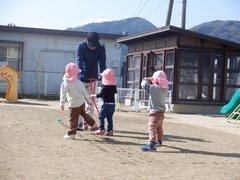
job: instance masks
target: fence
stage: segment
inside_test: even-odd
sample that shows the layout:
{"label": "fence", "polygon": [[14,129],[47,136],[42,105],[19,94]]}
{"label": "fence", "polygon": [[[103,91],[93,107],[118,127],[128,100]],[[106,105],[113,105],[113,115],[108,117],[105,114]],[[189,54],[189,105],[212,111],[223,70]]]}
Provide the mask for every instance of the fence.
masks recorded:
{"label": "fence", "polygon": [[[21,72],[20,70],[19,85],[19,94],[28,95],[39,97],[44,96],[59,96],[59,93],[61,82],[62,84],[64,72],[54,72],[38,71],[22,70]],[[122,87],[122,77],[116,75],[116,79],[118,83],[118,87]],[[0,78],[0,92],[5,92],[6,87],[5,87],[1,89],[3,86],[4,80],[2,83]],[[101,82],[97,80],[97,86],[100,86]],[[4,86],[7,86],[7,82],[5,82]]]}
{"label": "fence", "polygon": [[[41,98],[45,96],[55,97],[59,97],[60,87],[64,73],[58,72],[34,71],[27,71],[25,70],[20,72],[19,83],[19,94],[24,95],[29,95],[30,97],[34,97]],[[117,88],[118,92],[116,96],[117,108],[118,109],[124,108],[128,109],[132,109],[133,111],[138,112],[142,109],[146,109],[148,105],[148,101],[149,97],[147,93],[142,89],[122,88]],[[173,105],[171,104],[172,100],[172,92],[168,90],[168,95],[165,102],[166,104],[166,108],[168,112],[172,112]],[[5,93],[8,85],[5,79],[0,79],[0,93]],[[121,87],[122,83],[122,77],[115,77],[118,83],[117,87]],[[95,99],[99,107],[102,102],[100,97]],[[99,80],[97,83],[97,90],[100,91],[100,87],[101,83]]]}
{"label": "fence", "polygon": [[[115,97],[116,101],[116,109],[120,109],[123,107],[128,108],[126,109],[132,108],[133,111],[138,112],[141,110],[139,109],[146,109],[148,105],[149,101],[149,97],[145,91],[141,89],[123,88],[117,88],[117,92],[118,92]],[[172,97],[172,91],[168,91],[168,94],[165,101],[166,111],[169,112],[173,112]],[[99,107],[102,103],[102,102],[101,98],[97,98],[96,101]],[[100,92],[101,88],[102,87],[97,87],[97,91]]]}

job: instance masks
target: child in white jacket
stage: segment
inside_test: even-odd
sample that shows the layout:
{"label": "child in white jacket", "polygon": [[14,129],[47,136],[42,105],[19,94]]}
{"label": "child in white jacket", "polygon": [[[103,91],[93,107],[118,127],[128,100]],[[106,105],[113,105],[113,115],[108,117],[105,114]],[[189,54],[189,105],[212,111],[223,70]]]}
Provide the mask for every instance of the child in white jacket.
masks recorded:
{"label": "child in white jacket", "polygon": [[75,63],[70,63],[68,64],[67,64],[65,69],[66,71],[64,75],[60,90],[60,109],[64,111],[64,104],[66,99],[67,99],[70,113],[69,122],[69,129],[67,133],[63,138],[68,139],[75,139],[75,135],[77,131],[78,123],[79,116],[81,115],[88,124],[93,128],[93,127],[97,127],[97,125],[94,119],[85,112],[85,100],[90,106],[92,103],[86,90],[84,86],[81,81],[77,79],[78,73],[82,72],[81,71]]}

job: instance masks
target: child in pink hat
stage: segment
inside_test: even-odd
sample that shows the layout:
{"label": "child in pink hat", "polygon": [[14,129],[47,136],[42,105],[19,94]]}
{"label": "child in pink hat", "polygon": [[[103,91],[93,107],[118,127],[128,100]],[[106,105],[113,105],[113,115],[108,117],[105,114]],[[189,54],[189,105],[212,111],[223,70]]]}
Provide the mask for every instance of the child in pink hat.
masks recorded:
{"label": "child in pink hat", "polygon": [[[115,74],[113,70],[109,69],[105,69],[100,75],[102,76],[102,88],[100,92],[100,93],[90,95],[93,97],[101,98],[103,99],[103,103],[99,114],[99,129],[94,132],[98,135],[104,135],[112,136],[113,134],[113,115],[115,111],[115,93],[117,93],[116,82],[115,77],[114,79]],[[107,119],[108,124],[107,127],[107,131],[105,131],[104,120],[106,117]]]}
{"label": "child in pink hat", "polygon": [[149,133],[149,143],[146,145],[141,147],[142,152],[143,151],[156,151],[156,147],[160,147],[162,145],[163,131],[163,127],[164,113],[166,108],[165,105],[165,101],[168,91],[168,82],[167,77],[164,71],[160,70],[155,72],[152,76],[153,77],[147,77],[143,79],[141,83],[141,87],[149,94],[149,101],[150,101],[148,109],[149,115],[148,129]]}
{"label": "child in pink hat", "polygon": [[78,75],[81,71],[75,63],[70,63],[66,65],[65,71],[66,71],[63,77],[63,81],[60,88],[60,109],[64,111],[64,107],[65,99],[67,99],[69,107],[70,114],[69,121],[69,129],[67,133],[64,137],[66,139],[75,139],[75,135],[77,131],[78,123],[78,119],[80,115],[84,118],[87,123],[92,127],[97,127],[97,124],[96,124],[94,119],[85,112],[85,99],[89,105],[90,104],[92,103],[86,90],[84,86],[81,81],[77,78]]}

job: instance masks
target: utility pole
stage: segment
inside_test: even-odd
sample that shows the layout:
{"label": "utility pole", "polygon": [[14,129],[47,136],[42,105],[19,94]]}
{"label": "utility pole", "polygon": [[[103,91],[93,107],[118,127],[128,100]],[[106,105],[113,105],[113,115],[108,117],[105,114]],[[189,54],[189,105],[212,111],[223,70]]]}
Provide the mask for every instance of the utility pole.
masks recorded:
{"label": "utility pole", "polygon": [[181,3],[181,28],[185,29],[186,19],[186,6],[187,0],[182,0]]}
{"label": "utility pole", "polygon": [[173,5],[174,1],[175,0],[169,0],[168,13],[167,12],[166,25],[165,23],[166,26],[170,25],[171,18]]}

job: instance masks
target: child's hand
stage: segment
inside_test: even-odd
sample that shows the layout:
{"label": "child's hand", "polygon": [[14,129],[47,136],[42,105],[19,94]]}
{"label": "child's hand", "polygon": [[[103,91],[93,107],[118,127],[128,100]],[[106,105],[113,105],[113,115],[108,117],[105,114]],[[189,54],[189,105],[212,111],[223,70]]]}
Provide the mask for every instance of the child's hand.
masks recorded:
{"label": "child's hand", "polygon": [[62,110],[64,110],[64,106],[60,106],[60,110],[64,111]]}
{"label": "child's hand", "polygon": [[96,94],[91,94],[90,97],[96,97]]}
{"label": "child's hand", "polygon": [[147,80],[149,83],[152,83],[152,77],[148,77]]}

